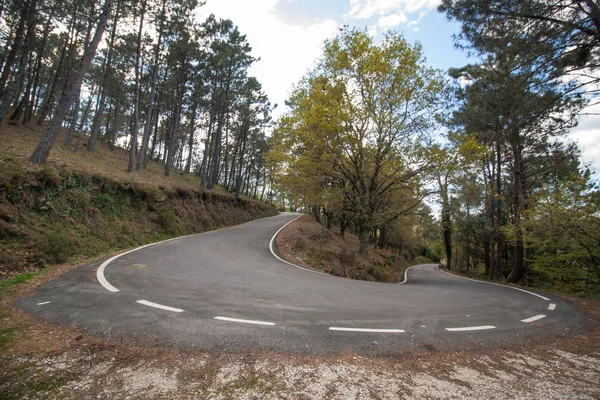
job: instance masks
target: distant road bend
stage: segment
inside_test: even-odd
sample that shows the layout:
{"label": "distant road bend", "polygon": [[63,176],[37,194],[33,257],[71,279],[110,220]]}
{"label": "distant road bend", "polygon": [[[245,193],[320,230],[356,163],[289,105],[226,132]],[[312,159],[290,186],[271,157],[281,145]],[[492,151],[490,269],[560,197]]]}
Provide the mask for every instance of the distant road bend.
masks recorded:
{"label": "distant road bend", "polygon": [[294,267],[274,256],[269,244],[281,227],[299,215],[292,213],[283,213],[277,216],[254,221],[234,227],[170,240],[142,247],[72,271],[19,300],[17,305],[27,311],[60,324],[77,326],[89,333],[115,340],[125,336],[133,336],[174,343],[185,348],[232,351],[256,349],[292,352],[331,353],[346,351],[369,354],[387,354],[419,347],[452,349],[479,346],[487,347],[515,342],[524,338],[555,333],[568,334],[585,326],[588,318],[570,303],[559,298],[508,287],[463,279],[436,270],[434,265],[419,265],[408,270],[406,282],[400,285],[358,281],[320,274]]}

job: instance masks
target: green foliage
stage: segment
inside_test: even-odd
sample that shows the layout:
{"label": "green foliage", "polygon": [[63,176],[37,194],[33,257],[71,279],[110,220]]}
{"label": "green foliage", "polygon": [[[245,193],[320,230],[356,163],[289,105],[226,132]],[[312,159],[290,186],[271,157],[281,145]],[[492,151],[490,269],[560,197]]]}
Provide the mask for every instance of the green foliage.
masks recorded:
{"label": "green foliage", "polygon": [[[578,159],[580,152],[575,145],[555,138],[566,135],[576,123],[576,116],[586,104],[586,98],[597,96],[596,90],[585,93],[586,85],[594,86],[598,80],[586,70],[584,80],[576,79],[574,71],[597,66],[591,61],[600,48],[593,41],[598,29],[593,23],[594,5],[536,0],[479,1],[473,0],[444,0],[439,9],[463,24],[461,32],[457,37],[457,44],[480,57],[478,63],[451,70],[451,75],[460,80],[456,86],[457,108],[449,123],[454,132],[448,137],[465,161],[455,179],[443,188],[456,196],[453,200],[443,202],[446,254],[459,270],[468,271],[485,265],[485,272],[491,280],[504,280],[542,286],[560,282],[563,290],[568,290],[566,282],[585,282],[586,290],[590,288],[590,278],[582,275],[594,275],[597,243],[582,252],[581,247],[589,246],[581,237],[579,228],[569,231],[556,217],[577,219],[568,209],[569,200],[555,203],[556,207],[550,212],[547,192],[549,187],[564,182],[571,173],[579,174]],[[442,168],[447,173],[457,171],[455,164]]]}
{"label": "green foliage", "polygon": [[573,175],[567,180],[550,182],[536,193],[534,206],[528,210],[528,217],[526,225],[526,238],[532,251],[531,262],[531,269],[528,280],[535,284],[558,286],[561,290],[573,293],[600,293],[600,192],[596,184],[590,182],[589,173],[581,175]]}
{"label": "green foliage", "polygon": [[62,229],[58,229],[47,231],[45,234],[45,244],[43,245],[42,256],[48,263],[65,263],[70,260],[70,257],[77,253],[78,247],[77,242],[73,239],[72,234],[64,228]]}
{"label": "green foliage", "polygon": [[8,347],[11,342],[15,340],[14,339],[16,328],[0,328],[0,349],[4,349]]}
{"label": "green foliage", "polygon": [[100,211],[106,213],[113,218],[121,216],[123,208],[123,204],[119,200],[115,199],[112,195],[105,193],[100,193],[93,197],[93,202]]}
{"label": "green foliage", "polygon": [[[596,61],[600,52],[600,47],[597,40],[600,29],[598,22],[598,3],[593,1],[574,2],[566,1],[525,0],[482,1],[478,0],[443,0],[438,9],[462,24],[461,33],[455,37],[459,46],[483,55],[503,49],[520,49],[521,56],[515,69],[527,68],[533,65],[538,65],[537,75],[542,76],[544,85],[559,81],[572,81],[573,86],[582,85],[590,87],[589,95],[597,96],[595,88],[599,80],[593,71],[598,68]],[[584,73],[585,79],[573,79],[580,73]]]}
{"label": "green foliage", "polygon": [[363,30],[345,29],[335,38],[327,42],[317,67],[300,82],[289,100],[291,111],[282,118],[273,136],[273,148],[269,154],[268,161],[275,173],[278,188],[291,202],[318,209],[322,208],[334,218],[346,224],[352,221],[360,227],[361,253],[366,253],[369,233],[385,227],[400,216],[416,208],[421,200],[418,177],[425,161],[421,155],[422,133],[434,124],[434,117],[444,91],[444,82],[440,72],[426,67],[420,46],[408,44],[400,34],[389,32],[379,44]]}
{"label": "green foliage", "polygon": [[166,207],[161,207],[158,211],[156,217],[156,221],[159,226],[166,232],[171,233],[175,233],[178,231],[179,223],[179,219],[177,215],[171,210]]}
{"label": "green foliage", "polygon": [[11,286],[20,284],[29,280],[39,275],[39,273],[28,272],[24,272],[10,278],[0,281],[0,294],[7,288]]}
{"label": "green foliage", "polygon": [[54,166],[44,166],[40,172],[39,179],[42,184],[46,186],[52,186],[57,187],[61,185],[62,179],[59,173]]}
{"label": "green foliage", "polygon": [[9,160],[3,161],[5,162],[0,162],[0,186],[8,191],[21,188],[23,184],[27,181],[27,177],[23,168],[19,165]]}
{"label": "green foliage", "polygon": [[366,271],[369,276],[364,280],[371,280],[379,282],[390,282],[392,275],[392,273],[388,265],[383,261],[382,261],[374,265],[369,266]]}
{"label": "green foliage", "polygon": [[415,262],[417,264],[423,264],[432,263],[433,259],[425,256],[420,255],[416,257]]}

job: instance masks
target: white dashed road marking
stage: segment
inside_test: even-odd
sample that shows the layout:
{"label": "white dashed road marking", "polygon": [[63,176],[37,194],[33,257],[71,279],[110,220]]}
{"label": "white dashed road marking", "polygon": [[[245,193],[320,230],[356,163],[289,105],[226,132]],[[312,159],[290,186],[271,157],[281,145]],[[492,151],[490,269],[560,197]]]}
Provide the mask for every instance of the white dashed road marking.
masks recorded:
{"label": "white dashed road marking", "polygon": [[548,310],[555,310],[556,308],[556,304],[552,303],[550,305],[549,303]]}
{"label": "white dashed road marking", "polygon": [[546,315],[544,315],[540,314],[526,319],[520,320],[523,322],[529,323],[532,322],[539,320],[546,317]]}
{"label": "white dashed road marking", "polygon": [[329,330],[334,331],[356,332],[377,333],[403,333],[406,331],[399,329],[381,329],[361,328],[357,328],[335,327],[329,327]]}
{"label": "white dashed road marking", "polygon": [[495,329],[496,327],[491,325],[488,325],[484,326],[480,326],[464,327],[450,328],[446,328],[447,331],[454,332],[471,331],[486,330]]}
{"label": "white dashed road marking", "polygon": [[218,316],[214,318],[214,319],[222,321],[235,322],[249,324],[273,326],[276,324],[272,322],[261,321],[251,320],[241,319]]}
{"label": "white dashed road marking", "polygon": [[49,302],[51,301],[47,301],[45,302],[41,302],[36,305],[43,305],[51,303]]}
{"label": "white dashed road marking", "polygon": [[185,311],[182,309],[176,308],[163,305],[151,302],[144,300],[138,300],[137,303],[148,306],[168,311],[177,312],[179,313]]}

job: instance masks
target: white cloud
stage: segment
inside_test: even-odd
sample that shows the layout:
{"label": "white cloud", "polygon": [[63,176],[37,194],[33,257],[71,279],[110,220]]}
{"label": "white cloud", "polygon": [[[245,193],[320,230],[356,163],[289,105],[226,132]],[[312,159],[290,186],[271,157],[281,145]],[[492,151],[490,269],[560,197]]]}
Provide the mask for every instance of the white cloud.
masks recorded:
{"label": "white cloud", "polygon": [[376,27],[381,28],[385,30],[390,29],[404,23],[408,22],[408,17],[404,14],[395,13],[390,15],[379,18]]}
{"label": "white cloud", "polygon": [[440,0],[350,0],[350,10],[346,16],[352,19],[368,19],[374,17],[379,17],[391,14],[407,14],[423,10],[427,11],[436,7],[440,2]]}
{"label": "white cloud", "polygon": [[278,0],[208,0],[205,6],[201,8],[202,19],[213,13],[217,18],[230,19],[238,26],[241,33],[246,35],[254,57],[261,57],[259,61],[252,66],[249,73],[257,78],[261,83],[271,102],[279,104],[274,117],[280,116],[284,109],[284,102],[289,96],[292,86],[311,68],[321,53],[323,41],[336,35],[338,24],[335,20],[331,19],[304,26],[286,24],[274,12]]}
{"label": "white cloud", "polygon": [[593,115],[582,115],[580,118],[579,125],[568,136],[569,139],[574,141],[578,144],[582,151],[582,156],[581,158],[584,164],[590,164],[595,173],[596,180],[600,180],[600,127],[600,115],[594,115],[594,113],[600,112],[600,105],[595,105],[587,108],[584,113]]}

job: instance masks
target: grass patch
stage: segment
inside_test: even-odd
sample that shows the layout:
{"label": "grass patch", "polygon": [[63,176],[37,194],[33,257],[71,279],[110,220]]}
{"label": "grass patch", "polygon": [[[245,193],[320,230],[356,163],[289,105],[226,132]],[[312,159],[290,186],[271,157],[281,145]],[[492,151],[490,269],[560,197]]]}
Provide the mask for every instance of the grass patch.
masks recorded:
{"label": "grass patch", "polygon": [[250,378],[245,378],[234,380],[231,384],[232,388],[237,390],[238,389],[247,389],[252,388],[258,385],[260,379],[258,376],[254,376]]}
{"label": "grass patch", "polygon": [[51,263],[66,263],[72,255],[76,254],[77,250],[77,246],[71,235],[66,230],[57,230],[47,231],[45,235],[46,241],[46,245],[43,250],[44,258]]}
{"label": "grass patch", "polygon": [[8,347],[8,344],[14,341],[15,337],[16,328],[0,328],[0,349],[4,349]]}
{"label": "grass patch", "polygon": [[24,272],[2,281],[0,281],[0,294],[4,293],[5,290],[10,287],[16,285],[23,283],[39,275],[42,271],[38,272]]}
{"label": "grass patch", "polygon": [[31,390],[35,392],[42,392],[47,395],[54,394],[68,382],[68,379],[62,378],[46,377],[48,378],[43,378],[37,381],[32,382],[28,385]]}

